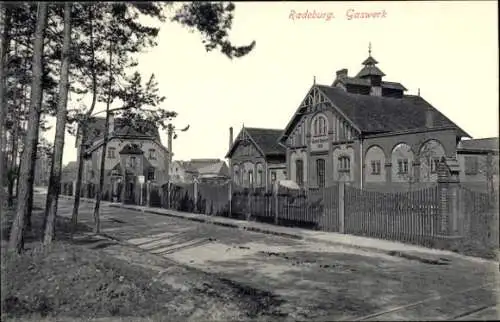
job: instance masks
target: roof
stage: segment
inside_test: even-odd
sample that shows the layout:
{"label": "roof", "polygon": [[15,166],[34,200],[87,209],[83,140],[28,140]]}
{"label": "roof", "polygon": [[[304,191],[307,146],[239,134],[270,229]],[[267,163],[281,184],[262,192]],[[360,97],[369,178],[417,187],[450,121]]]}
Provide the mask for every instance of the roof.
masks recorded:
{"label": "roof", "polygon": [[160,140],[159,132],[158,127],[150,122],[146,121],[140,121],[133,125],[131,122],[126,119],[122,118],[116,118],[114,121],[114,125],[113,136],[140,136],[153,137],[158,140]]}
{"label": "roof", "polygon": [[[355,85],[367,86],[371,86],[370,80],[365,78],[351,77],[346,77],[344,78],[336,80],[344,84]],[[407,89],[401,84],[396,82],[382,81],[381,83],[381,87],[383,88],[400,90],[402,91],[406,91]]]}
{"label": "roof", "polygon": [[320,90],[327,96],[334,105],[338,108],[363,132],[374,133],[393,132],[424,128],[426,128],[426,112],[430,110],[434,115],[434,127],[454,127],[460,130],[462,136],[469,136],[468,134],[421,97],[412,95],[406,95],[401,98],[397,98],[356,94],[347,92],[342,89],[323,85],[317,85]]}
{"label": "roof", "polygon": [[[246,132],[251,139],[255,143],[257,147],[264,155],[264,157],[275,156],[285,156],[286,152],[285,148],[279,144],[279,139],[283,133],[282,129],[255,128],[249,127],[245,127],[241,130]],[[233,144],[231,148],[226,157],[230,157],[236,148],[240,140]]]}
{"label": "roof", "polygon": [[128,144],[123,147],[123,149],[118,153],[121,154],[143,154],[143,152],[137,144]]}
{"label": "roof", "polygon": [[70,161],[65,167],[64,165],[64,169],[75,169],[79,166],[78,165],[77,161]]}
{"label": "roof", "polygon": [[182,167],[188,172],[195,173],[201,176],[212,175],[228,175],[228,171],[227,166],[225,161],[218,159],[193,159],[189,161],[172,161],[178,163]]}
{"label": "roof", "polygon": [[463,151],[467,150],[482,151],[499,151],[499,138],[497,137],[491,137],[489,138],[474,139],[466,140],[462,140],[459,144],[457,150],[461,150]]}
{"label": "roof", "polygon": [[192,159],[189,161],[177,161],[181,167],[182,166],[186,171],[191,172],[197,172],[202,168],[209,167],[209,166],[223,162],[225,162],[219,159]]}
{"label": "roof", "polygon": [[219,175],[224,175],[228,176],[229,175],[227,169],[226,163],[224,161],[220,161],[220,162],[203,167],[197,169],[199,170],[197,171],[200,176],[207,176],[216,175],[221,176]]}
{"label": "roof", "polygon": [[[434,128],[456,128],[459,132],[458,134],[463,137],[471,137],[469,135],[420,96],[408,95],[398,98],[350,93],[340,88],[323,85],[314,85],[331,101],[333,105],[353,123],[353,125],[366,135],[380,133],[400,132],[402,131],[426,129],[427,111],[432,111],[434,124]],[[289,124],[281,140],[285,140],[294,123],[300,118],[300,114],[295,114],[294,118]]]}
{"label": "roof", "polygon": [[378,64],[378,60],[377,62],[371,55],[366,59],[365,60],[362,64],[365,65],[373,65]]}
{"label": "roof", "polygon": [[375,76],[385,76],[385,74],[377,67],[373,65],[368,65],[364,67],[363,67],[359,73],[355,76],[360,78],[362,77],[374,75]]}
{"label": "roof", "polygon": [[[158,127],[151,123],[146,121],[137,122],[134,127],[127,119],[121,118],[114,118],[112,121],[113,125],[113,129],[112,136],[127,136],[153,138],[161,142],[159,134]],[[92,144],[103,138],[103,134],[105,129],[105,117],[94,117],[89,125],[89,134],[86,143],[91,145]]]}
{"label": "roof", "polygon": [[280,154],[285,153],[285,148],[281,146],[278,142],[279,138],[284,130],[280,129],[276,129],[254,128],[245,128],[247,132],[252,138],[255,142],[262,150],[266,156],[276,154]]}
{"label": "roof", "polygon": [[408,90],[401,84],[396,82],[382,81],[382,87],[384,88],[400,90],[404,91]]}
{"label": "roof", "polygon": [[105,118],[99,117],[94,117],[89,120],[88,128],[88,133],[87,137],[86,144],[91,144],[100,138],[102,138],[105,127]]}

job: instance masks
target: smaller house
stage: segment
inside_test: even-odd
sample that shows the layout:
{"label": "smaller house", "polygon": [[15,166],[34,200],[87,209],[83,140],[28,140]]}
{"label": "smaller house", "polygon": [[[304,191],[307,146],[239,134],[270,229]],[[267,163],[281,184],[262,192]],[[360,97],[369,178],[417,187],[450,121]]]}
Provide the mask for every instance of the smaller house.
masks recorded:
{"label": "smaller house", "polygon": [[274,129],[243,127],[233,143],[233,129],[230,127],[230,139],[229,150],[226,156],[229,160],[229,166],[232,179],[236,185],[246,188],[264,188],[268,191],[276,181],[280,181],[286,179],[286,149],[277,142],[284,131],[280,129]]}
{"label": "smaller house", "polygon": [[498,188],[499,162],[499,138],[495,137],[487,138],[463,140],[457,145],[457,159],[460,165],[460,182],[476,190],[485,190],[494,188]]}
{"label": "smaller house", "polygon": [[186,171],[187,165],[188,167],[188,162],[186,161],[174,160],[170,165],[169,173],[170,177],[170,181],[174,183],[184,183],[189,182],[191,178],[190,177],[188,173]]}
{"label": "smaller house", "polygon": [[173,161],[172,163],[170,175],[171,181],[175,183],[191,183],[196,179],[200,182],[207,182],[224,181],[229,179],[229,169],[225,161],[218,159],[192,159],[189,161]]}
{"label": "smaller house", "polygon": [[63,167],[63,168],[61,172],[61,178],[62,176],[61,182],[72,182],[77,180],[78,166],[78,165],[77,161],[72,161]]}

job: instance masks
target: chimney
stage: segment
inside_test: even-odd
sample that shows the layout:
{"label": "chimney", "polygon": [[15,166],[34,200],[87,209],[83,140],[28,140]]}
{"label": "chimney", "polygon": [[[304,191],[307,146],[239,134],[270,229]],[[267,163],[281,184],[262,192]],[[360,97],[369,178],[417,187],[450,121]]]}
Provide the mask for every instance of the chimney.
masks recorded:
{"label": "chimney", "polygon": [[229,130],[229,148],[230,150],[233,144],[233,127],[230,127]]}
{"label": "chimney", "polygon": [[434,125],[434,110],[433,112],[430,108],[426,110],[426,114],[425,125],[426,128],[432,128]]}
{"label": "chimney", "polygon": [[344,68],[344,69],[339,70],[336,72],[336,76],[338,80],[344,79],[347,78],[348,72],[348,70]]}

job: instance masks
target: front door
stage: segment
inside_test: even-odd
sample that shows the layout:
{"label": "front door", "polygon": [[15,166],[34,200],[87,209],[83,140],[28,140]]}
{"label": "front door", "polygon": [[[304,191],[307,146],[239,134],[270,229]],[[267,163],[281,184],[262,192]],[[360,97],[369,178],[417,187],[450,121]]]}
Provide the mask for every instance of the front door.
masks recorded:
{"label": "front door", "polygon": [[129,181],[126,185],[125,196],[125,202],[129,204],[135,204],[135,186],[134,182]]}

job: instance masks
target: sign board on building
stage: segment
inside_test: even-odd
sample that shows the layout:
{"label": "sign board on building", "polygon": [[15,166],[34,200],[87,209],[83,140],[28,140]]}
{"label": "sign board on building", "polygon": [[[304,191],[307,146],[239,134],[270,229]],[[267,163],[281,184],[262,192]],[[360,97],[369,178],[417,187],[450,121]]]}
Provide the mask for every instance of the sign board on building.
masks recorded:
{"label": "sign board on building", "polygon": [[145,181],[145,177],[142,175],[140,175],[136,178],[138,178],[138,182],[141,184],[144,184]]}
{"label": "sign board on building", "polygon": [[325,151],[329,149],[329,140],[328,136],[322,136],[318,137],[313,137],[311,141],[311,151]]}

